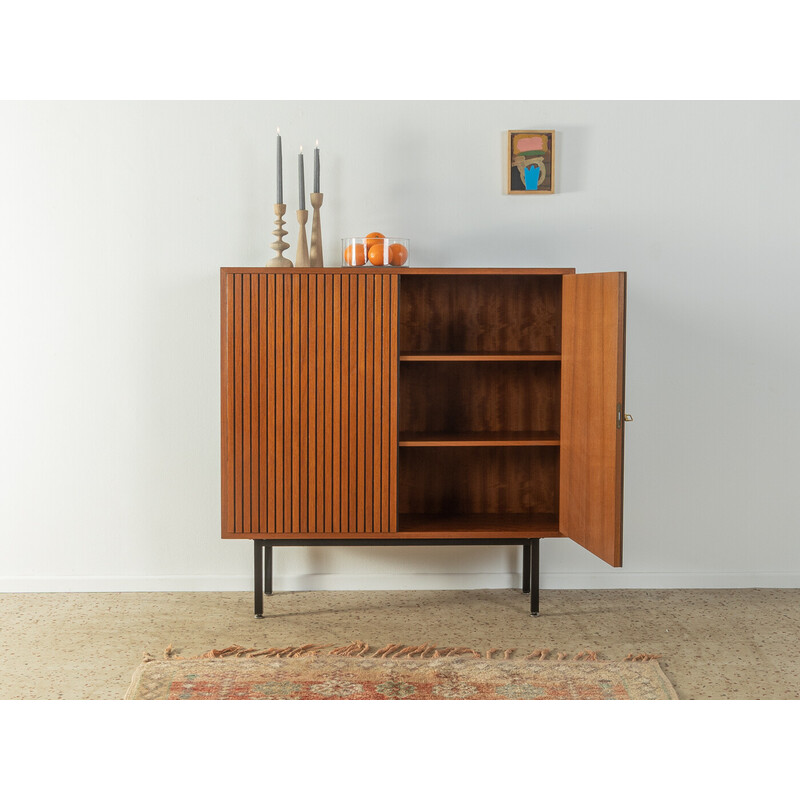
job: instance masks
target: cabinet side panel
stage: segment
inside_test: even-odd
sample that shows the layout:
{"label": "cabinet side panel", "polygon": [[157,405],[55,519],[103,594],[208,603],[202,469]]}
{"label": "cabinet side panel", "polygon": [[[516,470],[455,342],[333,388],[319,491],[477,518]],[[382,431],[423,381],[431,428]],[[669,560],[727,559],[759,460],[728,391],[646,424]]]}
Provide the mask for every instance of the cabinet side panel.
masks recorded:
{"label": "cabinet side panel", "polygon": [[623,408],[624,374],[625,273],[566,275],[563,280],[563,334],[561,406],[560,531],[611,565],[622,566],[622,465],[623,431],[618,419]]}

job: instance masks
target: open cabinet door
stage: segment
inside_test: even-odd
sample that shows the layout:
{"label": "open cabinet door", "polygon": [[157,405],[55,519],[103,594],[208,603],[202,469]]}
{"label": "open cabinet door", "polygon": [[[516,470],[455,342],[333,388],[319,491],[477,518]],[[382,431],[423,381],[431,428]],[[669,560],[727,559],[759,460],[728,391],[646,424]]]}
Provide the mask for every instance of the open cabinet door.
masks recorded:
{"label": "open cabinet door", "polygon": [[566,274],[563,279],[562,310],[561,447],[560,480],[560,532],[613,566],[622,566],[622,505],[623,483],[625,319],[626,273]]}

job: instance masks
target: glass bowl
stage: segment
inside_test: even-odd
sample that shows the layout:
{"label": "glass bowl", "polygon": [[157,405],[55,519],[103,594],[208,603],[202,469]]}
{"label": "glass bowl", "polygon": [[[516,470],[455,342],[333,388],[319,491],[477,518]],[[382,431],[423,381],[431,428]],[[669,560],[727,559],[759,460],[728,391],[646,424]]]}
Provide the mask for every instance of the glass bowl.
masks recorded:
{"label": "glass bowl", "polygon": [[372,237],[353,237],[343,238],[341,250],[343,267],[377,266],[394,267],[409,267],[409,238],[370,236]]}

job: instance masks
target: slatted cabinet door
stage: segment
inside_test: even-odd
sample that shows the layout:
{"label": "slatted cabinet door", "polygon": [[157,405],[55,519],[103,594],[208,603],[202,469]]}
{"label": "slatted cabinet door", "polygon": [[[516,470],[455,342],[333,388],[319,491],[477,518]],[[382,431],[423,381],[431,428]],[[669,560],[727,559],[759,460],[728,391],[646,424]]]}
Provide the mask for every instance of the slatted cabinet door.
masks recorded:
{"label": "slatted cabinet door", "polygon": [[397,337],[398,275],[357,273],[261,270],[257,272],[223,270],[221,291],[222,376],[222,536],[306,535],[310,538],[340,537],[397,532]]}

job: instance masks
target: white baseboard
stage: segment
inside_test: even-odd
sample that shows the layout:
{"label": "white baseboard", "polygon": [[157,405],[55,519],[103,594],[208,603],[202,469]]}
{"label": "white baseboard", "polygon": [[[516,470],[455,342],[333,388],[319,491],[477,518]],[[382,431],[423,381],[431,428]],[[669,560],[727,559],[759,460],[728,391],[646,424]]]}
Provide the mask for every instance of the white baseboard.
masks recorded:
{"label": "white baseboard", "polygon": [[[750,588],[800,588],[800,574],[739,572],[721,573],[641,573],[620,571],[609,568],[608,572],[541,573],[540,582],[541,589],[657,589]],[[252,577],[243,575],[165,575],[161,576],[46,576],[0,577],[0,593],[71,592],[123,592],[252,591]],[[518,588],[522,582],[519,574],[504,573],[413,574],[326,574],[274,575],[273,591],[420,590],[457,590]]]}

